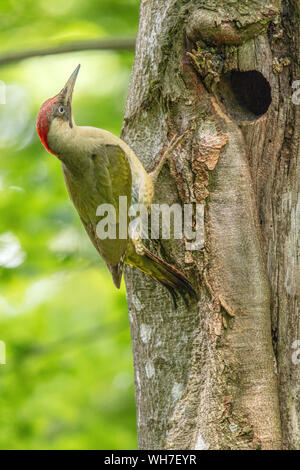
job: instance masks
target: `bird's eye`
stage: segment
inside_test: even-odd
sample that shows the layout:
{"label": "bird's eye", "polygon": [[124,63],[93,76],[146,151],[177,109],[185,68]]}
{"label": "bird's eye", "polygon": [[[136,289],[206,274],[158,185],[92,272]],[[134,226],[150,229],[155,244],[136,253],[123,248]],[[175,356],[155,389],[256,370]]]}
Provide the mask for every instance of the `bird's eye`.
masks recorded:
{"label": "bird's eye", "polygon": [[62,114],[65,112],[65,108],[62,106],[61,105],[58,109],[59,113]]}

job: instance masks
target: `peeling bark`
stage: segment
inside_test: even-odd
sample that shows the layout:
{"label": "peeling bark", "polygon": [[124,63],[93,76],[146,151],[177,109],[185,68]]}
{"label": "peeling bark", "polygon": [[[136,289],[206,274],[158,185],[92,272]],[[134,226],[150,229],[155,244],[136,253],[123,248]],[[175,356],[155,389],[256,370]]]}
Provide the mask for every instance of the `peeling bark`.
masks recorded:
{"label": "peeling bark", "polygon": [[291,102],[293,80],[300,79],[298,60],[300,46],[299,27],[299,2],[232,1],[142,0],[139,33],[122,137],[134,150],[148,170],[152,170],[174,135],[187,133],[158,178],[154,202],[205,204],[205,244],[202,250],[185,252],[185,240],[150,241],[150,249],[184,272],[198,290],[200,298],[199,305],[189,311],[182,302],[176,310],[167,291],[134,268],[126,268],[126,282],[134,358],[139,447],[147,449],[259,449],[300,448],[299,382],[300,366],[292,363],[293,342],[299,339],[299,156],[299,108]]}

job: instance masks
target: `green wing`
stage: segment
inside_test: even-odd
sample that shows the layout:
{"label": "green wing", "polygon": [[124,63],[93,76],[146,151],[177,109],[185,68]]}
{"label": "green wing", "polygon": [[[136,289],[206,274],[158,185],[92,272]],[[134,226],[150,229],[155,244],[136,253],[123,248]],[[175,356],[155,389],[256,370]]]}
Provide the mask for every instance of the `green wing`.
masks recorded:
{"label": "green wing", "polygon": [[[127,232],[129,220],[128,215],[128,210],[131,200],[132,176],[130,166],[126,154],[119,146],[111,145],[106,145],[104,150],[105,158],[102,153],[95,158],[95,172],[99,171],[100,179],[99,188],[106,189],[105,194],[106,201],[113,205],[116,212],[116,231],[117,239],[113,240],[109,239],[101,240],[97,237],[98,252],[106,254],[104,258],[110,270],[115,285],[119,288],[121,281],[123,270],[124,259],[128,241],[126,232],[126,239],[119,239],[119,217],[123,217],[123,225]],[[126,201],[127,209],[126,213],[119,213],[119,196],[126,196]]]}
{"label": "green wing", "polygon": [[[110,269],[115,285],[119,288],[122,276],[124,259],[128,241],[127,236],[124,240],[119,238],[119,197],[124,195],[127,199],[127,208],[130,208],[131,198],[132,176],[129,161],[124,151],[118,145],[102,145],[97,147],[90,157],[90,167],[88,171],[88,177],[83,176],[82,184],[77,183],[65,173],[68,190],[85,228],[92,242]],[[116,212],[116,224],[115,229],[116,235],[116,239],[107,238],[101,240],[97,235],[97,226],[101,221],[101,217],[96,215],[97,208],[103,204],[110,204]],[[127,215],[121,214],[124,219],[124,224],[127,231],[129,221],[127,209]],[[88,186],[85,181],[89,182]]]}
{"label": "green wing", "polygon": [[119,196],[127,196],[128,206],[130,206],[131,200],[132,176],[129,161],[124,151],[118,145],[105,145],[102,151],[94,156],[96,177],[99,173],[100,179],[100,186],[106,189],[105,198],[108,198],[110,203],[114,205],[118,217],[119,214]]}

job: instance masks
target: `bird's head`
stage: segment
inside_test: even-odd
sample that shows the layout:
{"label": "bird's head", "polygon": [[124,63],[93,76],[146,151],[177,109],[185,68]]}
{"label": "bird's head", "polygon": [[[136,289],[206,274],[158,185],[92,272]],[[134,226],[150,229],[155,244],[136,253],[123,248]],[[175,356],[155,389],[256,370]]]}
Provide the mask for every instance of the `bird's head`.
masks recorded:
{"label": "bird's head", "polygon": [[72,105],[72,97],[75,84],[78,73],[79,73],[80,65],[78,65],[61,91],[55,96],[44,102],[40,109],[36,122],[36,127],[39,138],[47,151],[54,154],[49,147],[48,139],[48,135],[51,125],[54,120],[60,125],[68,121],[69,126],[73,128]]}

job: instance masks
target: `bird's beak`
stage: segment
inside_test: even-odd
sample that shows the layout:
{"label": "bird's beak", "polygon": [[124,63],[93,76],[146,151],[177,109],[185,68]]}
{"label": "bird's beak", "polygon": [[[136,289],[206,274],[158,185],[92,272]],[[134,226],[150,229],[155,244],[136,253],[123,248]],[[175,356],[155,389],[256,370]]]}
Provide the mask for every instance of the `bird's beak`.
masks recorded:
{"label": "bird's beak", "polygon": [[67,106],[67,105],[71,105],[72,101],[72,97],[75,84],[80,68],[80,64],[79,64],[74,71],[68,80],[64,87],[59,94],[63,99],[64,104]]}

